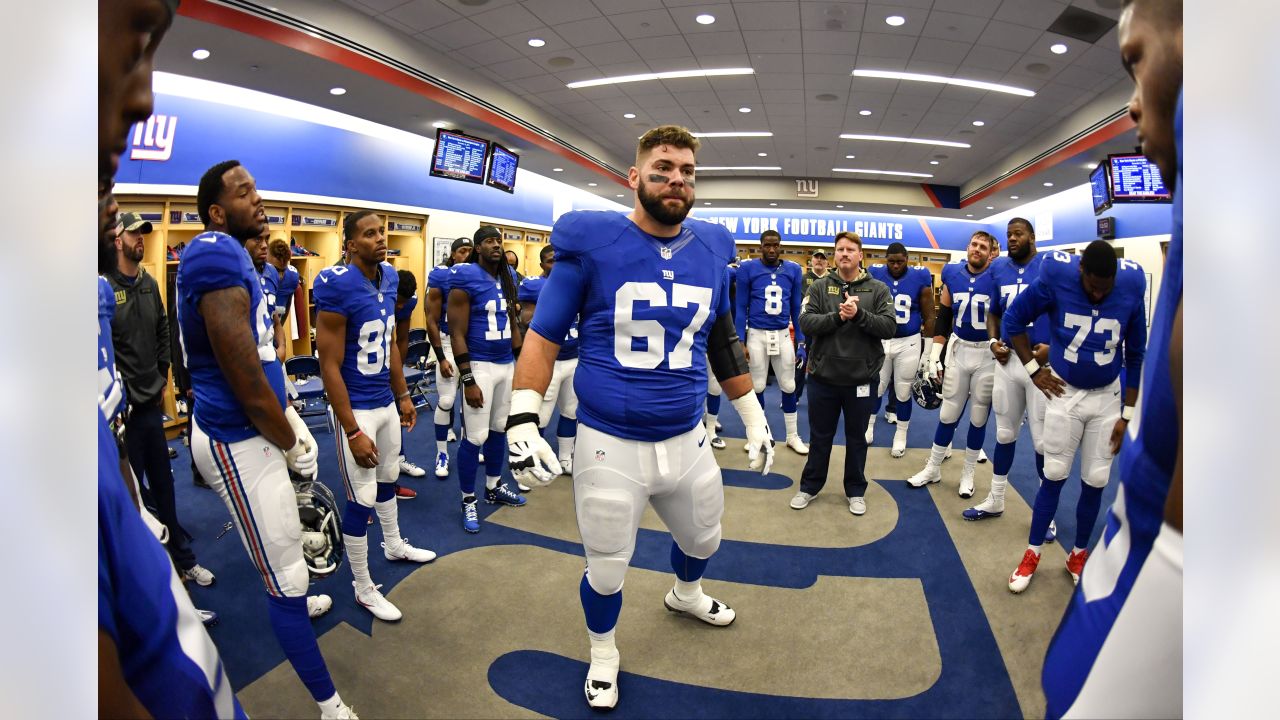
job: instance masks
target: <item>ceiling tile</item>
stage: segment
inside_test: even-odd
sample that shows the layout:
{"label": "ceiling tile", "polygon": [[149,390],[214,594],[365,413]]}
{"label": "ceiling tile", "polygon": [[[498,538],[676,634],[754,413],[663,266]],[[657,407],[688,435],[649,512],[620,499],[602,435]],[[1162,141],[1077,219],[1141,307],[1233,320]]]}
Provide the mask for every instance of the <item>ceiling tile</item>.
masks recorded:
{"label": "ceiling tile", "polygon": [[570,39],[575,45],[586,43],[595,44],[623,40],[622,36],[618,33],[608,19],[600,17],[571,22],[562,23],[556,26],[557,31],[562,37]]}
{"label": "ceiling tile", "polygon": [[762,2],[743,3],[734,7],[738,25],[744,30],[800,30],[801,24],[798,3],[793,1],[785,2]]}
{"label": "ceiling tile", "polygon": [[[683,36],[677,34],[654,37],[646,37],[631,39],[630,44],[642,59],[669,57],[682,57],[691,55],[691,51]],[[689,69],[698,66],[690,65],[683,69]]]}
{"label": "ceiling tile", "polygon": [[858,52],[859,44],[859,34],[854,32],[819,30],[811,31],[807,30],[802,33],[803,48],[806,55],[810,53],[820,53],[854,55]]}
{"label": "ceiling tile", "polygon": [[[686,7],[670,7],[668,11],[678,27],[685,33],[691,35],[701,35],[705,33],[736,31],[740,29],[733,6],[727,3],[719,4],[696,3]],[[716,20],[710,25],[703,25],[696,22],[696,17],[703,14],[711,14]]]}
{"label": "ceiling tile", "polygon": [[1060,14],[1067,4],[1058,0],[1005,0],[995,15],[995,19],[1006,21],[1042,30],[1047,29]]}
{"label": "ceiling tile", "polygon": [[916,38],[878,33],[871,33],[863,32],[858,48],[859,56],[870,56],[884,58],[910,59],[916,45]]}
{"label": "ceiling tile", "polygon": [[493,36],[480,26],[468,19],[460,19],[453,22],[427,30],[422,35],[429,37],[451,49],[457,49],[468,45],[477,44],[493,40]]}
{"label": "ceiling tile", "polygon": [[977,41],[981,45],[1019,52],[1026,52],[1043,33],[1031,28],[1001,21],[993,20],[987,26]]}
{"label": "ceiling tile", "polygon": [[1002,0],[934,0],[933,9],[965,14],[988,18],[992,17],[1000,7]]}
{"label": "ceiling tile", "polygon": [[653,72],[660,72],[686,70],[700,67],[699,61],[690,54],[681,56],[647,55],[641,51],[640,55]]}
{"label": "ceiling tile", "polygon": [[539,19],[519,5],[506,6],[474,15],[471,19],[497,36],[504,36],[523,32],[541,27],[544,23]]}
{"label": "ceiling tile", "polygon": [[745,54],[747,50],[740,32],[736,31],[705,33],[687,36],[689,45],[697,56],[735,54]]}
{"label": "ceiling tile", "polygon": [[803,54],[791,53],[751,54],[751,65],[755,70],[757,74],[766,73],[802,73],[804,69]]}
{"label": "ceiling tile", "polygon": [[454,12],[435,0],[412,0],[385,12],[386,17],[420,31],[440,26],[459,20],[462,16]]}
{"label": "ceiling tile", "polygon": [[806,73],[836,74],[840,73],[847,74],[851,73],[856,64],[856,57],[851,54],[830,54],[810,53],[806,52],[804,56],[804,68]]}
{"label": "ceiling tile", "polygon": [[384,13],[399,6],[406,4],[407,0],[360,0],[357,2],[349,2],[345,3],[353,6],[362,5],[377,13]]}
{"label": "ceiling tile", "polygon": [[527,58],[520,58],[514,60],[498,63],[488,67],[490,71],[505,79],[517,79],[546,74],[545,70],[533,61]]}
{"label": "ceiling tile", "polygon": [[481,4],[472,3],[468,4],[458,0],[438,0],[450,9],[464,16],[473,16],[484,13],[499,7],[509,7],[517,4],[519,0],[486,0]]}
{"label": "ceiling tile", "polygon": [[522,5],[549,26],[556,26],[560,24],[599,16],[598,12],[593,4],[584,0],[524,0]]}
{"label": "ceiling tile", "polygon": [[801,32],[797,29],[794,30],[764,31],[743,31],[744,38],[751,54],[794,53],[801,45]]}
{"label": "ceiling tile", "polygon": [[931,12],[921,32],[922,37],[971,43],[977,41],[988,23],[987,19],[975,16],[956,13],[942,12],[936,10]]}
{"label": "ceiling tile", "polygon": [[[554,31],[546,27],[539,27],[523,32],[502,37],[505,42],[526,56],[533,56],[557,50],[565,50],[570,48],[570,44],[563,39]],[[535,48],[528,44],[528,40],[532,38],[542,39],[545,45]]]}
{"label": "ceiling tile", "polygon": [[943,63],[953,68],[959,65],[965,58],[972,47],[972,43],[935,39],[918,43],[911,57],[912,61],[920,61],[936,63]]}
{"label": "ceiling tile", "polygon": [[[964,65],[993,71],[1006,72],[1015,65],[1022,56],[1020,53],[988,46],[975,46],[964,60]],[[977,77],[972,79],[986,80],[986,78]]]}
{"label": "ceiling tile", "polygon": [[802,2],[800,8],[802,30],[843,30],[857,33],[862,29],[865,5],[861,3],[843,2]]}
{"label": "ceiling tile", "polygon": [[626,13],[610,16],[609,20],[625,38],[630,39],[672,35],[679,35],[679,30],[669,14],[665,9]]}
{"label": "ceiling tile", "polygon": [[594,4],[600,13],[607,15],[619,14],[641,10],[660,9],[664,6],[662,0],[593,0]]}
{"label": "ceiling tile", "polygon": [[617,41],[598,44],[577,48],[579,52],[591,62],[597,66],[615,62],[629,62],[642,60],[640,56],[627,41]]}
{"label": "ceiling tile", "polygon": [[473,45],[469,45],[459,48],[454,52],[470,60],[477,65],[491,65],[523,57],[521,53],[515,50],[505,43],[497,42],[484,42]]}

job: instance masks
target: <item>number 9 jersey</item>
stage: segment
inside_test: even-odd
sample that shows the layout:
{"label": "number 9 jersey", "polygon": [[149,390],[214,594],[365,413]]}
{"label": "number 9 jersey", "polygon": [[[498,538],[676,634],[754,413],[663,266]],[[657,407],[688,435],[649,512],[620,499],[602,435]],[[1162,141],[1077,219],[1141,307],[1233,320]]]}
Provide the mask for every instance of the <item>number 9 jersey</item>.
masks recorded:
{"label": "number 9 jersey", "polygon": [[396,270],[387,261],[379,264],[378,282],[376,286],[355,267],[347,265],[328,267],[320,271],[313,284],[313,295],[318,311],[340,314],[346,319],[344,351],[341,373],[353,409],[377,409],[393,404],[394,399],[390,382],[391,347],[394,342],[396,322],[394,308],[399,280]]}
{"label": "number 9 jersey", "polygon": [[897,324],[895,338],[909,337],[921,332],[921,316],[919,301],[923,288],[932,288],[932,276],[928,269],[921,267],[907,267],[902,277],[894,278],[885,264],[875,264],[868,268],[869,274],[889,287]]}
{"label": "number 9 jersey", "polygon": [[563,338],[575,311],[580,314],[579,364],[573,384],[579,399],[578,421],[596,430],[624,439],[657,442],[686,433],[701,422],[707,386],[706,340],[717,316],[730,313],[726,267],[734,254],[734,240],[727,230],[715,224],[686,218],[676,238],[656,238],[644,232],[622,213],[602,211],[575,211],[560,217],[552,232],[557,261],[535,311],[531,328],[545,338]]}

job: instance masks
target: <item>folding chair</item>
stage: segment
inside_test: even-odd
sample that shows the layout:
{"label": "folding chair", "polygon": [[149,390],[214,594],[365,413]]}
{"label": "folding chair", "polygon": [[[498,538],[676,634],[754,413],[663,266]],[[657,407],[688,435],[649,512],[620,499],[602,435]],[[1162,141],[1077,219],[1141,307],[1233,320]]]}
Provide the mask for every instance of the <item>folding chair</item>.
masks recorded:
{"label": "folding chair", "polygon": [[[285,360],[285,372],[291,379],[301,406],[298,410],[300,417],[305,418],[319,416],[327,418],[323,426],[328,427],[327,417],[328,401],[320,374],[320,364],[318,358],[313,355],[296,355]],[[318,427],[308,422],[308,427]]]}
{"label": "folding chair", "polygon": [[431,348],[429,342],[425,339],[418,341],[410,341],[404,361],[404,374],[407,385],[416,408],[434,409],[427,396],[433,380],[435,362],[431,357]]}
{"label": "folding chair", "polygon": [[425,341],[428,339],[427,330],[424,328],[414,328],[409,331],[409,343],[413,343]]}

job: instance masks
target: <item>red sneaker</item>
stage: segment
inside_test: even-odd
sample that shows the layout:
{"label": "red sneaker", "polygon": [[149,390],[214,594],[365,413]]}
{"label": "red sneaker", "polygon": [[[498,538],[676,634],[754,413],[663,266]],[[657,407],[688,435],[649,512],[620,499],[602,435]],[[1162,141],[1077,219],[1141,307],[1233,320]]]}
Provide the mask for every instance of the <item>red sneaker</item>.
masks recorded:
{"label": "red sneaker", "polygon": [[1072,577],[1074,585],[1078,585],[1080,577],[1089,554],[1089,551],[1085,549],[1075,549],[1069,555],[1066,561],[1066,568],[1068,572]]}
{"label": "red sneaker", "polygon": [[410,500],[417,497],[417,492],[414,490],[401,485],[397,484],[396,491],[396,496],[397,500]]}
{"label": "red sneaker", "polygon": [[1019,566],[1009,578],[1009,588],[1011,592],[1018,593],[1022,592],[1028,586],[1040,560],[1040,555],[1036,554],[1033,550],[1027,549]]}

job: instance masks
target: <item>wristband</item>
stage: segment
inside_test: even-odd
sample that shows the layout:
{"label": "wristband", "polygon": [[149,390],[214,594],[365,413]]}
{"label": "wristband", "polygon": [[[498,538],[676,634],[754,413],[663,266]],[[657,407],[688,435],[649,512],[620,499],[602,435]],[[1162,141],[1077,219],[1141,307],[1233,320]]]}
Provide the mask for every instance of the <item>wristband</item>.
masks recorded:
{"label": "wristband", "polygon": [[444,361],[445,359],[444,353],[442,345],[432,345],[432,350],[438,361]]}
{"label": "wristband", "polygon": [[998,338],[990,338],[989,341],[989,346],[993,346],[996,344],[1001,342],[1002,341]]}
{"label": "wristband", "polygon": [[1044,367],[1033,357],[1030,361],[1027,362],[1023,365],[1030,377]]}
{"label": "wristband", "polygon": [[463,364],[469,365],[471,361],[469,352],[465,353],[460,353],[462,354],[455,353],[455,363],[460,369]]}
{"label": "wristband", "polygon": [[407,398],[411,396],[411,392],[407,390],[405,392],[396,396],[396,400],[401,400]]}
{"label": "wristband", "polygon": [[465,387],[471,387],[476,385],[473,374],[469,371],[461,374],[460,379],[464,386]]}
{"label": "wristband", "polygon": [[1121,419],[1127,422],[1131,421],[1134,414],[1135,410],[1134,406],[1128,405],[1123,405],[1121,413]]}
{"label": "wristband", "polygon": [[346,437],[349,441],[354,439],[364,433],[358,427],[354,430],[346,433]]}

